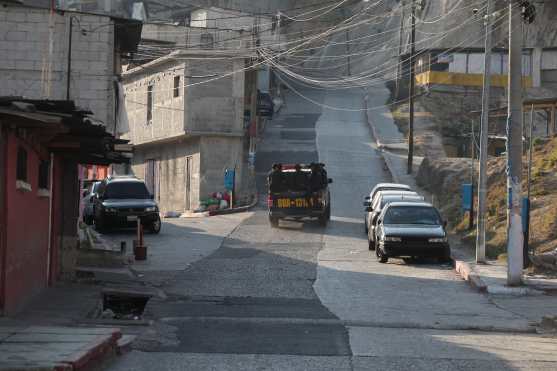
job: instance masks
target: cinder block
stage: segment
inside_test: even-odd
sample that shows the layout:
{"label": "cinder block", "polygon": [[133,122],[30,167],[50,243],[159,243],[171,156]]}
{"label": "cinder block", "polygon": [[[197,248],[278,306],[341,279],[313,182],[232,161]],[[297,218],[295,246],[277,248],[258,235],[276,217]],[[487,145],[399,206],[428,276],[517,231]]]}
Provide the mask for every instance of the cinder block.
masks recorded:
{"label": "cinder block", "polygon": [[101,78],[97,79],[99,80],[93,80],[89,81],[89,88],[92,90],[101,90],[106,91],[109,87],[109,85],[107,81]]}
{"label": "cinder block", "polygon": [[26,13],[25,13],[21,11],[12,11],[11,13],[10,11],[9,18],[10,20],[16,22],[24,22],[27,20]]}
{"label": "cinder block", "polygon": [[26,32],[16,31],[8,31],[8,32],[6,35],[5,40],[10,41],[25,41],[27,37],[27,33]]}
{"label": "cinder block", "polygon": [[19,23],[15,23],[15,28],[11,28],[14,29],[15,31],[30,32],[36,32],[37,30],[36,24],[32,23],[25,22],[21,22]]}
{"label": "cinder block", "polygon": [[89,68],[91,72],[100,73],[106,73],[108,70],[108,64],[104,62],[92,61],[87,64],[89,64]]}
{"label": "cinder block", "polygon": [[45,9],[44,11],[31,11],[26,14],[27,21],[32,22],[40,23],[49,21],[48,20],[48,14]]}

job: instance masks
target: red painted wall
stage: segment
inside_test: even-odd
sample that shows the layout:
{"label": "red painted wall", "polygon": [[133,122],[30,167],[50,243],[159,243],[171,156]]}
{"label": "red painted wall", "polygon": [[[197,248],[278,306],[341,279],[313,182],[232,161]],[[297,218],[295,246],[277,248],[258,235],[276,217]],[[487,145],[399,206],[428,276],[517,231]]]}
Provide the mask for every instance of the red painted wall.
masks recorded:
{"label": "red painted wall", "polygon": [[64,170],[64,163],[58,156],[54,156],[53,165],[53,189],[50,191],[53,198],[52,215],[52,223],[51,246],[50,271],[49,284],[53,284],[60,275],[60,266],[61,268],[60,259],[60,248],[61,244],[60,237],[61,233],[62,209],[61,205],[62,195],[62,188],[59,180],[62,179],[62,174]]}
{"label": "red painted wall", "polygon": [[5,207],[6,199],[4,191],[5,185],[5,172],[7,155],[6,157],[6,138],[7,130],[5,130],[3,126],[0,126],[0,316],[3,312],[4,304],[4,289],[5,267],[4,262],[6,246],[6,205]]}
{"label": "red painted wall", "polygon": [[[47,285],[46,268],[48,246],[49,208],[49,197],[38,197],[38,177],[40,158],[35,150],[12,133],[8,133],[7,142],[7,161],[5,190],[6,194],[7,224],[5,263],[6,270],[5,272],[4,313],[8,314],[17,311],[31,298]],[[27,149],[28,157],[28,182],[32,188],[32,192],[27,192],[16,189],[16,165],[18,145],[21,145]]]}

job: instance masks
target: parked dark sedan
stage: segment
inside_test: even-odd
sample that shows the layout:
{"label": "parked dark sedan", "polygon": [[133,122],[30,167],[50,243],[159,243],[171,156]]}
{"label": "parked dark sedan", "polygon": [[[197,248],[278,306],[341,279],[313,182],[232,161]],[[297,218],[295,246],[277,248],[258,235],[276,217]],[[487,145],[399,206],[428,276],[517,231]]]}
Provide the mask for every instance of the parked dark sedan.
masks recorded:
{"label": "parked dark sedan", "polygon": [[102,230],[117,227],[132,227],[136,225],[139,218],[142,224],[153,233],[159,233],[161,228],[161,220],[159,214],[159,209],[151,194],[149,192],[144,182],[134,177],[126,176],[124,177],[114,177],[108,178],[102,181],[98,188],[97,195],[92,200],[94,203],[94,223],[97,229]]}
{"label": "parked dark sedan", "polygon": [[377,221],[383,210],[389,203],[396,202],[424,202],[424,197],[417,194],[417,193],[409,191],[381,191],[376,194],[374,202],[372,206],[366,209],[368,212],[368,217],[365,222],[368,234],[369,250],[375,250],[375,232]]}
{"label": "parked dark sedan", "polygon": [[435,257],[444,262],[450,260],[450,250],[445,229],[446,223],[442,221],[441,217],[437,209],[428,203],[410,202],[394,202],[386,206],[378,219],[375,234],[375,250],[378,261],[385,264],[391,257]]}

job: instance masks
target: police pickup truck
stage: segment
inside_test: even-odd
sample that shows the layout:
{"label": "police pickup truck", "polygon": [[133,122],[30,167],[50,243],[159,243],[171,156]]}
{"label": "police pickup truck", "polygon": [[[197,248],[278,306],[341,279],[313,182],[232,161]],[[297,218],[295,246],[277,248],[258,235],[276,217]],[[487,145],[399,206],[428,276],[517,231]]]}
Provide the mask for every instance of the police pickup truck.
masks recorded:
{"label": "police pickup truck", "polygon": [[328,186],[332,181],[327,175],[324,164],[318,163],[313,163],[308,165],[300,164],[290,164],[286,165],[278,164],[274,164],[272,169],[268,176],[269,191],[268,196],[269,220],[272,227],[278,227],[280,219],[291,219],[298,220],[306,218],[317,218],[322,226],[326,226],[330,218],[330,194]]}

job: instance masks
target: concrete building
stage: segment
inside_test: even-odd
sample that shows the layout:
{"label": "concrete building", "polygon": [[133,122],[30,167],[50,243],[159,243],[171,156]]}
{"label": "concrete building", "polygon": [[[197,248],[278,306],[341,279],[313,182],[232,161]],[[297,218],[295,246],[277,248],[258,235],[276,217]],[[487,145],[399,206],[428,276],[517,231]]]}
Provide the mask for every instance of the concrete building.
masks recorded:
{"label": "concrete building", "polygon": [[254,84],[246,82],[246,78],[255,72],[245,70],[248,56],[241,52],[224,51],[188,50],[171,54],[125,72],[123,76],[125,89],[125,99],[129,120],[129,132],[123,136],[134,144],[134,156],[132,162],[132,170],[135,175],[144,179],[157,200],[162,211],[185,211],[197,208],[202,200],[214,192],[224,192],[224,173],[226,169],[236,169],[236,200],[247,196],[248,171],[247,167],[248,147],[247,135],[249,131],[244,116]]}
{"label": "concrete building", "polygon": [[111,133],[117,131],[118,89],[117,79],[121,71],[121,61],[137,48],[141,33],[141,22],[102,15],[95,15],[76,12],[52,12],[47,8],[34,7],[20,4],[12,1],[0,0],[0,73],[0,96],[21,96],[37,99],[72,99],[80,107],[94,112],[96,118],[102,122]]}

